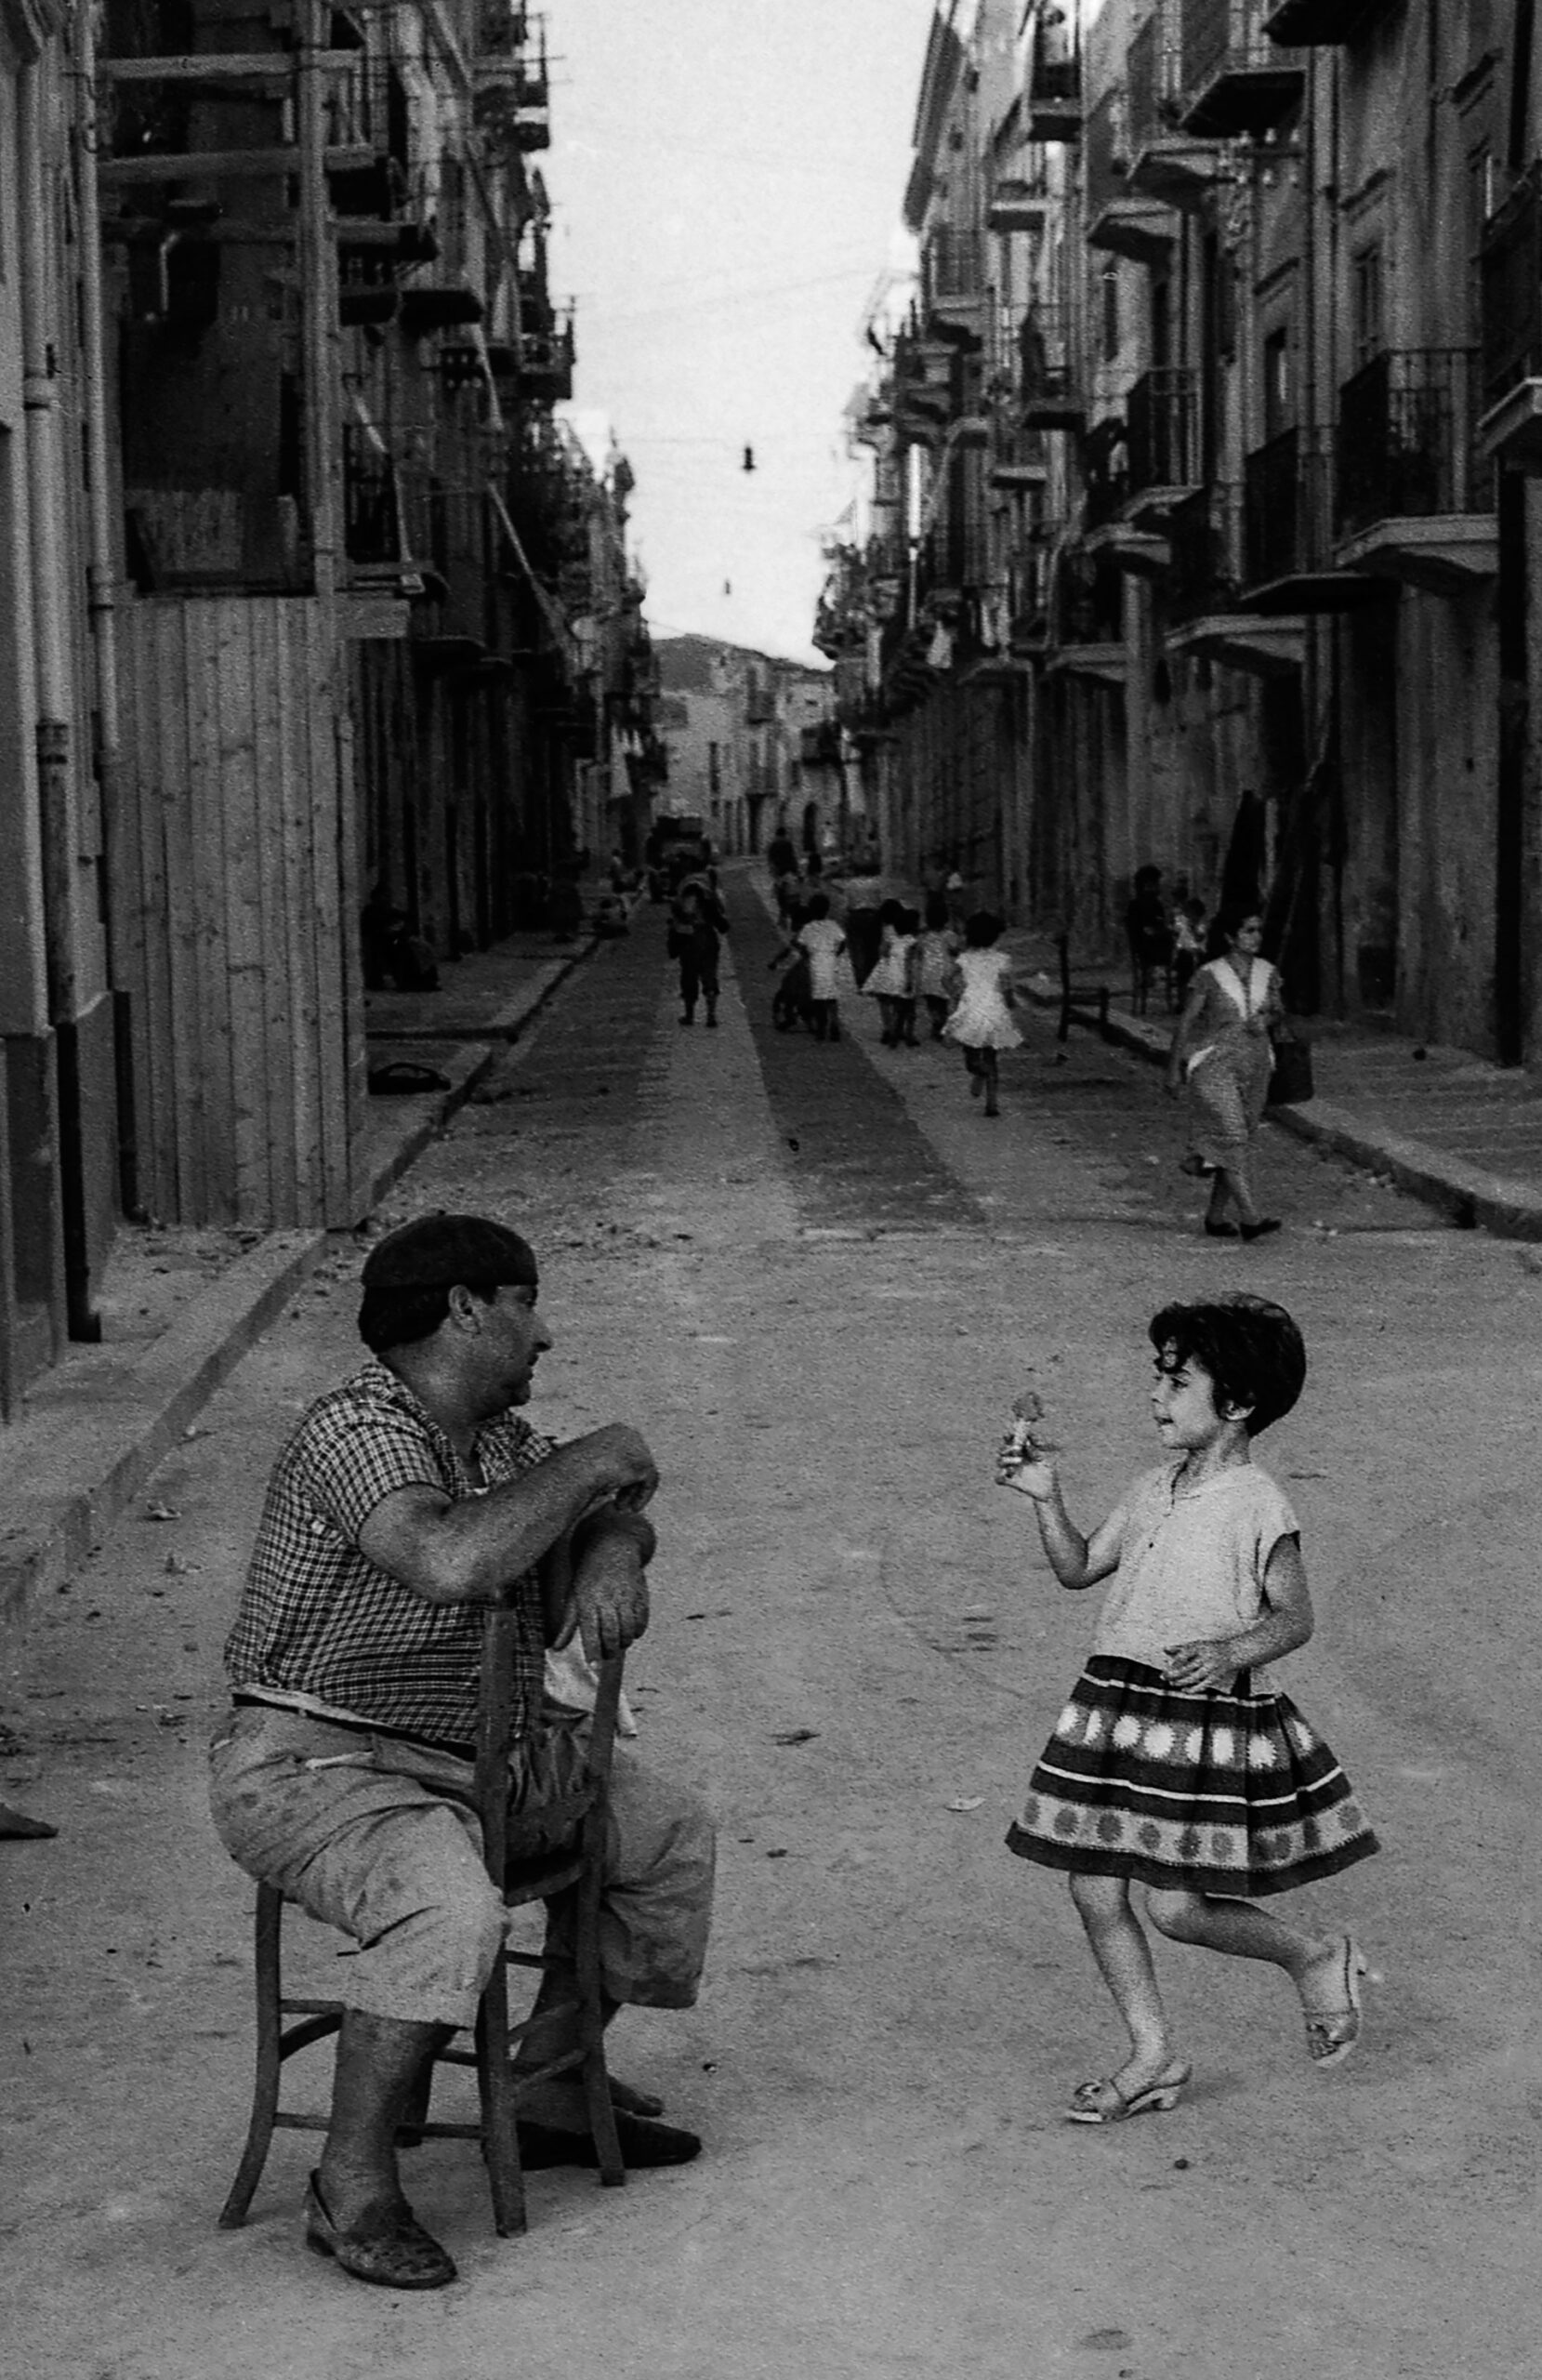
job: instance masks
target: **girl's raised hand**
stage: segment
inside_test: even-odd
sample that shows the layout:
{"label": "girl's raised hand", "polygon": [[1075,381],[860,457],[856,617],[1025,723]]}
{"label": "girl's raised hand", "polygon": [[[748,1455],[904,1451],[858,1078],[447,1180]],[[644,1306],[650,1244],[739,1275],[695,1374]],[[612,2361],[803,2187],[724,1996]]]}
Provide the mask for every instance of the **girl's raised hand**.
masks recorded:
{"label": "girl's raised hand", "polygon": [[1048,1501],[1055,1495],[1058,1485],[1058,1474],[1053,1463],[1037,1457],[1022,1460],[1008,1450],[997,1459],[996,1482],[1038,1502]]}

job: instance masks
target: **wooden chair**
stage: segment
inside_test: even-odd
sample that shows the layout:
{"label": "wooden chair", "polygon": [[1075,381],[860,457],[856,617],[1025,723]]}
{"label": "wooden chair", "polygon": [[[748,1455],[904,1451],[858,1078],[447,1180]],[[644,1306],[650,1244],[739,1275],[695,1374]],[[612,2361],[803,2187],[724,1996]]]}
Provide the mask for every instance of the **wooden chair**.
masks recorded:
{"label": "wooden chair", "polygon": [[[542,2016],[509,2024],[507,1970],[511,1964],[544,1972],[555,1964],[543,1954],[504,1949],[483,1992],[470,2048],[452,2041],[433,2063],[476,2068],[481,2111],[477,2122],[436,2122],[428,2119],[428,2086],[397,2135],[403,2147],[426,2138],[469,2138],[480,2142],[487,2167],[495,2229],[501,2237],[523,2233],[527,2219],[516,2118],[529,2091],[574,2067],[581,2074],[601,2185],[618,2187],[626,2178],[608,2084],[599,1956],[599,1915],[612,1758],[625,1656],[602,1663],[582,1787],[566,1802],[542,1807],[543,1831],[556,1820],[571,1820],[573,1846],[549,1857],[521,1861],[518,1825],[508,1818],[507,1782],[511,1721],[513,1612],[500,1606],[489,1614],[482,1658],[476,1787],[486,1863],[511,1910],[576,1893],[573,1998]],[[327,2131],[329,2116],[280,2109],[281,2068],[297,2052],[338,2031],[345,2012],[340,2002],[284,1995],[281,1968],[283,1897],[275,1887],[260,1883],[257,1894],[255,1957],[257,2064],[248,2137],[236,2176],[218,2220],[221,2228],[240,2228],[245,2219],[276,2129]],[[511,2068],[510,2050],[536,2029],[577,2014],[578,2045],[518,2078]]]}

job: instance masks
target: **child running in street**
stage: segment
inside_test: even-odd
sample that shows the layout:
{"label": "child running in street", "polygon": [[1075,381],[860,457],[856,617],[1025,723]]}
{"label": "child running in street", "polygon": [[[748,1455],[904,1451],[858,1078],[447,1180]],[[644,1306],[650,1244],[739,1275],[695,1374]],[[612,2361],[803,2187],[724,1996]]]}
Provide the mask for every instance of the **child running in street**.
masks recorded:
{"label": "child running in street", "polygon": [[950,1006],[947,985],[963,941],[950,925],[946,899],[942,894],[931,894],[926,901],[924,928],[917,939],[916,993],[927,1008],[933,1039],[942,1039]]}
{"label": "child running in street", "polygon": [[1359,2039],[1365,1960],[1351,1936],[1321,1936],[1293,1927],[1258,1905],[1259,1898],[1336,1873],[1377,1850],[1378,1844],[1336,1758],[1288,1698],[1273,1689],[1262,1665],[1306,1644],[1314,1626],[1295,1516],[1280,1488],[1250,1461],[1250,1441],[1295,1406],[1306,1376],[1305,1345],[1289,1314],[1264,1299],[1237,1295],[1217,1302],[1166,1306],[1149,1326],[1156,1362],[1151,1406],[1166,1460],[1137,1481],[1114,1513],[1088,1538],[1071,1523],[1053,1462],[1010,1440],[998,1463],[998,1479],[1033,1500],[1045,1553],[1061,1585],[1078,1591],[1113,1579],[1087,1663],[1032,1777],[1024,1810],[1006,1840],[1019,1856],[1068,1872],[1073,1899],[1130,2039],[1129,2057],[1107,2078],[1077,2085],[1065,2114],[1076,2123],[1109,2123],[1174,2107],[1193,2070],[1174,2048],[1145,1933],[1131,1904],[1131,1883],[1145,1884],[1150,1921],[1166,1937],[1284,1968],[1300,1997],[1310,2056],[1322,2069],[1341,2063]]}
{"label": "child running in street", "polygon": [[952,974],[957,1000],[943,1027],[943,1036],[963,1049],[971,1096],[984,1095],[986,1117],[998,1117],[997,1080],[998,1051],[1022,1045],[1010,1012],[1015,1004],[1010,958],[995,946],[1004,930],[1004,920],[988,911],[971,914],[964,927],[965,947],[959,952]]}
{"label": "child running in street", "polygon": [[916,919],[898,900],[888,900],[879,910],[882,926],[879,957],[863,986],[863,994],[877,998],[881,1022],[881,1040],[883,1047],[915,1046],[915,982]]}

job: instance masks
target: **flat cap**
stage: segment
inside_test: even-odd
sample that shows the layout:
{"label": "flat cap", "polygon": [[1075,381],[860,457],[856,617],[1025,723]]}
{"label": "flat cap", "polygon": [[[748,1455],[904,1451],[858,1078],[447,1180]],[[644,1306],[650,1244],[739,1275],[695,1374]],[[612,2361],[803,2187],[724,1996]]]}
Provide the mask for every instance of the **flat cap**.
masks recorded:
{"label": "flat cap", "polygon": [[362,1268],[362,1286],[366,1290],[452,1287],[538,1286],[538,1268],[534,1251],[522,1237],[499,1223],[475,1216],[437,1213],[416,1219],[392,1231],[373,1249]]}

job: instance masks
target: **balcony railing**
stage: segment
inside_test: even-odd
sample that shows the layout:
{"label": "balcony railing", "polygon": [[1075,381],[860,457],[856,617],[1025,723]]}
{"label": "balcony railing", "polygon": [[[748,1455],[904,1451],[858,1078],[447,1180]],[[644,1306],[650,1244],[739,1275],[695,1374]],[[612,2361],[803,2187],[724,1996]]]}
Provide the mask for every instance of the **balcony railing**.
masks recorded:
{"label": "balcony railing", "polygon": [[1535,173],[1520,183],[1485,228],[1481,245],[1483,410],[1487,411],[1523,381],[1542,376],[1542,189]]}
{"label": "balcony railing", "polygon": [[1337,519],[1340,536],[1354,536],[1380,521],[1486,513],[1494,508],[1493,468],[1474,456],[1472,393],[1477,352],[1467,348],[1383,352],[1354,376],[1340,390],[1337,484]]}
{"label": "balcony railing", "polygon": [[1191,136],[1201,139],[1258,138],[1271,129],[1302,98],[1305,70],[1264,31],[1272,0],[1181,0],[1181,126]]}
{"label": "balcony railing", "polygon": [[1166,523],[1171,562],[1166,582],[1166,606],[1168,623],[1176,628],[1200,618],[1234,612],[1239,597],[1240,526],[1243,490],[1233,483],[1198,488],[1173,509]]}
{"label": "balcony railing", "polygon": [[918,560],[917,585],[922,600],[934,593],[950,593],[981,587],[986,578],[986,541],[981,525],[969,516],[952,516],[936,522],[922,544]]}
{"label": "balcony railing", "polygon": [[1122,642],[1124,635],[1124,577],[1116,562],[1107,558],[1063,550],[1059,564],[1056,612],[1058,641],[1061,646],[1081,647]]}
{"label": "balcony railing", "polygon": [[934,231],[923,253],[923,284],[928,309],[942,304],[977,300],[985,289],[985,243],[977,231],[944,229]]}
{"label": "balcony railing", "polygon": [[401,521],[394,468],[391,458],[360,423],[343,425],[344,547],[349,562],[359,565],[393,565],[402,562]]}
{"label": "balcony railing", "polygon": [[1244,581],[1249,589],[1331,570],[1333,453],[1328,432],[1290,428],[1245,458]]}
{"label": "balcony railing", "polygon": [[1019,383],[1023,425],[1033,428],[1074,428],[1080,423],[1086,404],[1080,386],[1068,307],[1045,305],[1029,308],[1018,334]]}
{"label": "balcony railing", "polygon": [[1162,367],[1144,374],[1130,390],[1127,412],[1128,494],[1132,498],[1159,489],[1191,489],[1199,480],[1200,384],[1198,373],[1187,367]]}
{"label": "balcony railing", "polygon": [[1031,136],[1037,140],[1070,142],[1079,138],[1082,106],[1082,61],[1075,45],[1066,38],[1063,23],[1050,27],[1042,15],[1036,25],[1028,89],[1028,112]]}
{"label": "balcony railing", "polygon": [[1180,80],[1180,56],[1173,0],[1159,0],[1158,7],[1132,37],[1127,53],[1126,76],[1129,145],[1132,157],[1175,132]]}

